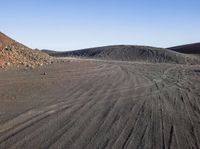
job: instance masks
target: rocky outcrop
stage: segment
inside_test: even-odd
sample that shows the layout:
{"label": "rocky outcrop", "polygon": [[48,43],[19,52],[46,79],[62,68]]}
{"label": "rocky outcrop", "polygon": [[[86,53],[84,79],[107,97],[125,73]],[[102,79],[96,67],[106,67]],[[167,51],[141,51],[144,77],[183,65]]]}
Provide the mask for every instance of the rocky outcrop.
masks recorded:
{"label": "rocky outcrop", "polygon": [[3,68],[11,66],[24,66],[34,68],[34,67],[43,65],[51,63],[51,58],[47,54],[40,51],[36,49],[34,50],[25,46],[26,45],[21,44],[7,36],[1,32],[0,33],[0,67]]}

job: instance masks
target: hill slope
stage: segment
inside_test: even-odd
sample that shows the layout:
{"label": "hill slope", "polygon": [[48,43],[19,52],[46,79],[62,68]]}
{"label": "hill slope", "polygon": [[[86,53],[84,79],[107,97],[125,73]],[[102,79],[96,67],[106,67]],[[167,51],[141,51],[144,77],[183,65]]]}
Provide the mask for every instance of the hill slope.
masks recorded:
{"label": "hill slope", "polygon": [[110,46],[94,48],[87,49],[74,51],[64,52],[54,52],[46,51],[49,55],[59,57],[63,57],[68,56],[77,57],[94,58],[106,60],[110,60],[131,61],[140,61],[151,62],[156,63],[154,62],[163,63],[174,63],[187,64],[185,63],[194,64],[199,63],[199,59],[197,57],[189,56],[176,52],[167,49],[151,47],[143,46],[135,46],[123,45],[120,45],[116,46]]}
{"label": "hill slope", "polygon": [[173,47],[168,48],[168,49],[178,52],[188,54],[196,54],[200,55],[200,43],[193,43],[195,44],[190,44],[184,45]]}
{"label": "hill slope", "polygon": [[50,62],[50,58],[47,54],[42,52],[38,50],[33,50],[19,43],[7,36],[1,32],[0,33],[0,67],[5,67],[9,65],[22,65],[29,66],[42,65]]}

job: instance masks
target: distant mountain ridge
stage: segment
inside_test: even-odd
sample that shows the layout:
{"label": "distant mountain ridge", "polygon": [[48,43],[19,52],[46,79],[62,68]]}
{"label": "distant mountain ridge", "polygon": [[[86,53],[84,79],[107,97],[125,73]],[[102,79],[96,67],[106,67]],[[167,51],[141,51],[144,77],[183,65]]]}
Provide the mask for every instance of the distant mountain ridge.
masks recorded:
{"label": "distant mountain ridge", "polygon": [[199,54],[200,56],[200,43],[194,43],[192,44],[182,45],[174,47],[172,47],[168,48],[168,49],[178,52],[188,54]]}
{"label": "distant mountain ridge", "polygon": [[194,56],[188,56],[168,49],[160,48],[145,46],[124,45],[116,45],[114,46],[109,46],[92,48],[80,50],[72,51],[60,52],[50,51],[46,51],[49,55],[57,57],[74,57],[91,58],[107,60],[132,61],[141,61],[157,63],[174,63],[185,64],[187,63],[192,64],[199,63],[199,59]]}

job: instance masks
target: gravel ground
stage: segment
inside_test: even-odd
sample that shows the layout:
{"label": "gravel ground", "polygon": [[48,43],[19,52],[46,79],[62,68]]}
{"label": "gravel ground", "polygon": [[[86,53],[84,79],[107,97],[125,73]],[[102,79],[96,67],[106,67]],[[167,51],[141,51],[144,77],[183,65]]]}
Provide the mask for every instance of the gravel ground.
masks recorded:
{"label": "gravel ground", "polygon": [[105,61],[85,60],[79,60],[73,59],[55,62],[54,64],[29,70],[19,70],[11,69],[6,71],[0,70],[0,149],[12,148],[25,149],[43,149],[47,148],[58,149],[64,148],[71,149],[93,149],[97,148],[102,149],[120,149],[124,148],[139,149],[200,149],[200,66],[178,65],[180,64],[159,64]]}

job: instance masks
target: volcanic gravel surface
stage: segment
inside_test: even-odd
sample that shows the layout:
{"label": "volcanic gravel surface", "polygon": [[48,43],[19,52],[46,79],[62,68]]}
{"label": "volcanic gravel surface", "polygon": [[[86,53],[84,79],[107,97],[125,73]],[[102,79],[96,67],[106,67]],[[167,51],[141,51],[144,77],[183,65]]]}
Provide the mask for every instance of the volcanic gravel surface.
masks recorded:
{"label": "volcanic gravel surface", "polygon": [[200,149],[200,66],[195,65],[191,66],[187,65],[171,64],[154,64],[138,62],[133,63],[108,61],[82,60],[75,60],[66,60],[43,67],[37,68],[30,70],[10,70],[4,71],[0,70],[0,149],[6,149],[10,148],[15,149],[78,149],[145,149]]}

